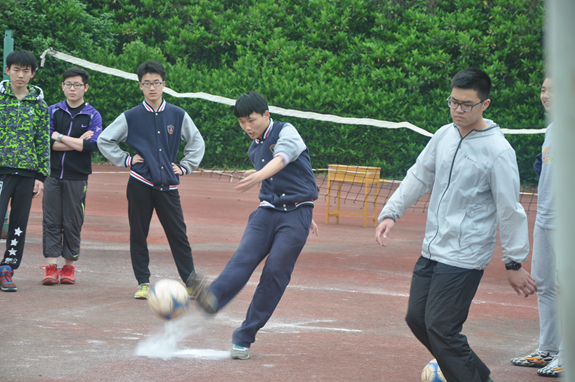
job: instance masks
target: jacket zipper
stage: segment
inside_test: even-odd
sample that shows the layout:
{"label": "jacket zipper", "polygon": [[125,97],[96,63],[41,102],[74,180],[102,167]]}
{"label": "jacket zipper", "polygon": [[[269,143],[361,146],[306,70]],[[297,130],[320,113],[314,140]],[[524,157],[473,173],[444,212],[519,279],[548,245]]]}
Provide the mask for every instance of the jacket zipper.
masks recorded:
{"label": "jacket zipper", "polygon": [[[68,110],[64,110],[71,116],[71,120],[69,130],[67,135],[70,136],[71,132],[73,126],[74,118],[79,115],[86,115],[90,116],[92,115],[88,113],[84,113],[84,110],[82,110],[73,116],[71,114]],[[63,179],[64,169],[65,158],[67,151],[64,151],[61,164],[61,172],[60,179]],[[90,122],[87,127],[88,129],[90,126]],[[60,109],[63,110],[65,109]]]}
{"label": "jacket zipper", "polygon": [[437,228],[436,233],[432,239],[430,241],[428,245],[428,252],[430,255],[430,261],[432,256],[431,251],[430,249],[431,245],[437,236],[439,231],[439,209],[443,199],[448,190],[450,186],[452,174],[453,169],[455,161],[463,140],[469,135],[469,132],[466,136],[461,138],[459,142],[455,153],[452,162],[448,179],[448,182],[444,191],[441,197],[436,211],[437,221]]}

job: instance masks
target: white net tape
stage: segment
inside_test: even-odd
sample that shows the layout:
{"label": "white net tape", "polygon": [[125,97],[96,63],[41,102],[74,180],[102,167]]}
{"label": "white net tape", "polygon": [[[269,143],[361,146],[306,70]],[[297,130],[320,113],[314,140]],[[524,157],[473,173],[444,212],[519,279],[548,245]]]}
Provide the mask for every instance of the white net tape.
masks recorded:
{"label": "white net tape", "polygon": [[[433,137],[432,133],[427,131],[408,122],[391,122],[378,120],[367,118],[357,118],[341,117],[334,115],[311,112],[304,112],[296,110],[282,108],[273,106],[269,106],[270,113],[286,116],[343,124],[372,126],[391,129],[406,128],[428,137]],[[51,49],[47,49],[41,56],[41,66],[44,66],[46,55],[50,55],[60,60],[79,66],[103,73],[130,80],[138,81],[137,75],[97,64]],[[180,98],[191,98],[202,99],[213,102],[233,106],[236,100],[201,92],[193,93],[178,93],[167,87],[163,90],[169,95]],[[545,133],[545,129],[502,129],[503,133],[508,134],[541,134]]]}

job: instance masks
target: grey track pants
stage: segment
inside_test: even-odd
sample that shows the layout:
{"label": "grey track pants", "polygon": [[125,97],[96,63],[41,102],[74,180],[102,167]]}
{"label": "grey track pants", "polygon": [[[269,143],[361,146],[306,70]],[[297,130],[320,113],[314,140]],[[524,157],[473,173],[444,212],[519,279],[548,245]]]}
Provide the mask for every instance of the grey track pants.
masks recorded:
{"label": "grey track pants", "polygon": [[64,180],[51,177],[47,177],[44,183],[43,212],[43,253],[45,258],[63,257],[64,259],[73,261],[77,260],[80,253],[81,230],[84,220],[85,202],[87,186],[87,180]]}
{"label": "grey track pants", "polygon": [[560,335],[557,302],[558,297],[557,278],[556,258],[552,240],[553,230],[543,228],[536,223],[534,227],[533,236],[532,275],[536,281],[540,328],[540,333],[539,350],[547,352],[555,353],[560,350]]}

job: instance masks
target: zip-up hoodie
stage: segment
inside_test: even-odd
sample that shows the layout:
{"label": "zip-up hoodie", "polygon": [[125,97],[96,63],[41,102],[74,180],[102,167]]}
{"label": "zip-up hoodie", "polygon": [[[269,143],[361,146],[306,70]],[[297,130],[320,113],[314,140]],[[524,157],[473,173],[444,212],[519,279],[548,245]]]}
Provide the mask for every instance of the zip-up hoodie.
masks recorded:
{"label": "zip-up hoodie", "polygon": [[474,130],[462,138],[457,126],[452,123],[438,130],[418,157],[416,163],[409,169],[405,178],[385,206],[379,216],[380,223],[386,217],[397,219],[420,197],[431,191],[422,256],[449,265],[469,269],[484,270],[491,260],[495,247],[497,228],[499,222],[501,245],[503,249],[503,262],[508,263],[512,261],[522,263],[527,259],[529,248],[527,217],[519,201],[519,176],[515,153],[496,123],[486,119],[488,126],[482,130]]}
{"label": "zip-up hoodie", "polygon": [[35,178],[43,182],[50,172],[49,118],[47,105],[44,99],[43,91],[39,87],[28,85],[29,94],[19,101],[11,89],[9,81],[1,81],[0,86],[0,174],[17,174],[23,176]]}
{"label": "zip-up hoodie", "polygon": [[[91,152],[98,150],[97,144],[97,140],[102,130],[102,119],[100,114],[93,106],[88,103],[85,104],[84,108],[72,118],[65,100],[49,107],[50,125],[50,137],[54,131],[71,137],[78,138],[87,131],[93,131],[93,136],[88,140],[84,140],[83,145],[83,151],[61,151],[51,150],[51,176],[59,179],[70,180],[88,180],[88,175],[92,173],[91,160]],[[51,139],[51,148],[55,141]]]}

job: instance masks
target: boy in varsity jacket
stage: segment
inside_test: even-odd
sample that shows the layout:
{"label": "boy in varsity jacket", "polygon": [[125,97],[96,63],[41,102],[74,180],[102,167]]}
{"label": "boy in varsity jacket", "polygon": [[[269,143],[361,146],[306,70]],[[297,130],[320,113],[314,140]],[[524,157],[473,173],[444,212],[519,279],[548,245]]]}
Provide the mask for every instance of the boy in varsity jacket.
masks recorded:
{"label": "boy in varsity jacket", "polygon": [[245,285],[260,262],[267,258],[261,277],[244,321],[233,333],[231,355],[235,359],[249,359],[249,350],[259,329],[263,327],[272,315],[288,284],[297,259],[305,244],[310,230],[317,235],[317,227],[312,219],[314,201],[319,195],[311,165],[309,152],[301,137],[293,125],[282,122],[274,122],[270,117],[267,101],[258,92],[248,92],[239,97],[235,104],[234,112],[242,128],[253,140],[248,153],[256,171],[240,181],[235,190],[243,192],[261,182],[259,207],[251,214],[239,246],[218,278],[210,285],[200,278],[195,279],[195,288],[198,292],[197,301],[207,312],[212,314],[223,308]]}
{"label": "boy in varsity jacket", "polygon": [[[64,72],[61,87],[67,99],[49,107],[51,144],[51,175],[46,179],[43,201],[43,254],[47,261],[45,276],[41,282],[45,285],[58,284],[75,284],[75,271],[74,262],[78,260],[80,249],[81,230],[84,221],[85,203],[88,176],[92,173],[91,160],[91,153],[98,150],[96,141],[102,130],[102,120],[99,112],[91,105],[85,102],[84,95],[89,87],[89,75],[84,69],[73,67]],[[58,257],[63,257],[65,263],[61,270],[56,267]]]}
{"label": "boy in varsity jacket", "polygon": [[[131,168],[130,176],[127,187],[128,210],[130,227],[130,251],[133,269],[139,285],[134,298],[143,299],[148,298],[150,284],[149,255],[146,241],[153,212],[155,210],[168,240],[180,276],[185,283],[194,270],[191,248],[188,239],[178,191],[179,177],[193,172],[199,165],[204,153],[205,147],[203,139],[189,115],[182,109],[166,102],[162,96],[165,85],[166,71],[159,62],[153,60],[141,64],[137,72],[140,86],[145,98],[141,104],[123,113],[103,131],[98,140],[99,149],[115,166]],[[137,153],[133,156],[119,148],[117,142],[127,142]],[[184,156],[177,165],[175,162],[181,141],[185,141]],[[193,292],[190,288],[188,291],[193,298]]]}
{"label": "boy in varsity jacket", "polygon": [[7,57],[5,70],[11,80],[0,82],[0,217],[4,217],[11,199],[11,209],[4,257],[0,263],[0,290],[7,292],[15,292],[17,288],[12,279],[14,271],[20,265],[24,248],[27,225],[32,201],[43,190],[43,183],[50,171],[49,123],[48,110],[42,90],[38,87],[29,85],[29,81],[33,78],[37,69],[37,62],[29,51],[21,50],[10,53]]}

